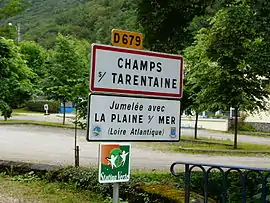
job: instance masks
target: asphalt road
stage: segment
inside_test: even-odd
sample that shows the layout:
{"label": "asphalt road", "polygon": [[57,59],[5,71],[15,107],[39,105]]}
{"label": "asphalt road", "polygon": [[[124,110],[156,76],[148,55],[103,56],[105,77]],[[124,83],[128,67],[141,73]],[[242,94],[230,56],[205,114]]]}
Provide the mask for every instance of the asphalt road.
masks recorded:
{"label": "asphalt road", "polygon": [[[74,130],[55,128],[32,126],[0,126],[0,159],[4,160],[19,161],[48,164],[65,165],[74,163]],[[194,162],[214,164],[233,165],[242,166],[270,168],[270,157],[242,157],[195,155],[178,153],[155,151],[154,150],[137,147],[135,142],[132,148],[132,168],[149,169],[162,169],[169,170],[169,166],[175,161]],[[85,131],[78,131],[78,144],[80,147],[80,165],[97,165],[98,149],[98,143],[90,143],[86,141]]]}

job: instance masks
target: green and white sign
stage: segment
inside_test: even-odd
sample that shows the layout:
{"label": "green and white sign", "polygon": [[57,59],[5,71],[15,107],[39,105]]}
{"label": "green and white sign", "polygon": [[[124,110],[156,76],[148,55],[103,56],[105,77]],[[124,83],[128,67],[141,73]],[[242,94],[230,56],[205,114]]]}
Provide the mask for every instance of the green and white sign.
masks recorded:
{"label": "green and white sign", "polygon": [[110,183],[121,182],[125,182],[129,181],[130,177],[130,161],[131,145],[129,144],[123,144],[125,143],[120,144],[102,143],[104,144],[100,144],[99,163],[99,182],[102,183]]}

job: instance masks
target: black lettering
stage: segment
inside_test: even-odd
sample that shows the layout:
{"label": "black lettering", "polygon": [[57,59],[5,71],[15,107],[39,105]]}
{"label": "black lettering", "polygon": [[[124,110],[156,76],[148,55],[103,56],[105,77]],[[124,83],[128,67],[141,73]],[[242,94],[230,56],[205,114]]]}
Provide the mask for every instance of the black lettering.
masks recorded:
{"label": "black lettering", "polygon": [[119,43],[120,39],[120,35],[118,33],[114,33],[114,35],[113,39],[114,43]]}
{"label": "black lettering", "polygon": [[126,84],[132,85],[131,84],[131,75],[127,74],[126,75]]}
{"label": "black lettering", "polygon": [[116,114],[111,114],[111,122],[113,122],[116,118]]}
{"label": "black lettering", "polygon": [[155,62],[151,61],[150,64],[150,71],[152,71],[155,67]]}
{"label": "black lettering", "polygon": [[114,108],[115,102],[116,101],[113,101],[111,106],[108,108],[113,109]]}
{"label": "black lettering", "polygon": [[126,108],[127,104],[120,104],[120,110],[126,110]]}
{"label": "black lettering", "polygon": [[141,60],[140,66],[140,70],[148,71],[147,70],[147,66],[148,62],[146,61]]}
{"label": "black lettering", "polygon": [[141,44],[141,38],[138,36],[137,35],[135,39],[136,43],[136,46],[140,46]]}
{"label": "black lettering", "polygon": [[161,112],[164,112],[165,106],[162,106],[161,108]]}
{"label": "black lettering", "polygon": [[120,84],[120,83],[123,84],[123,78],[122,74],[119,74],[118,81],[117,83]]}
{"label": "black lettering", "polygon": [[143,123],[143,115],[139,115],[139,123]]}
{"label": "black lettering", "polygon": [[177,79],[173,79],[172,82],[172,88],[176,89],[177,87]]}
{"label": "black lettering", "polygon": [[126,69],[130,69],[131,65],[131,59],[125,59],[125,67]]}
{"label": "black lettering", "polygon": [[115,83],[115,75],[116,77],[117,73],[112,73],[113,79],[112,77],[112,82]]}
{"label": "black lettering", "polygon": [[118,61],[118,66],[119,68],[123,68],[123,65],[120,64],[120,62],[123,62],[123,58],[119,58]]}
{"label": "black lettering", "polygon": [[138,70],[138,64],[137,60],[134,60],[133,66],[133,70],[136,70],[134,69]]}
{"label": "black lettering", "polygon": [[101,117],[100,122],[105,122],[105,115],[102,113]]}
{"label": "black lettering", "polygon": [[146,86],[146,76],[141,76],[141,86]]}
{"label": "black lettering", "polygon": [[161,72],[162,70],[162,64],[163,63],[159,62],[157,64],[157,72]]}
{"label": "black lettering", "polygon": [[[127,115],[125,113],[123,116],[122,122],[127,122]],[[119,124],[121,122],[119,118]]]}
{"label": "black lettering", "polygon": [[125,34],[123,34],[122,40],[123,44],[128,44],[128,36]]}
{"label": "black lettering", "polygon": [[133,83],[134,85],[138,85],[138,78],[139,76],[138,75],[134,75],[133,79],[134,79]]}
{"label": "black lettering", "polygon": [[148,75],[149,83],[150,88],[152,85],[152,81],[153,77],[149,76]]}
{"label": "black lettering", "polygon": [[129,35],[130,41],[130,45],[132,45],[134,38],[134,36],[133,35]]}
{"label": "black lettering", "polygon": [[164,120],[164,116],[159,116],[159,120],[158,118],[159,124],[164,124],[165,118]]}
{"label": "black lettering", "polygon": [[173,115],[171,118],[171,123],[169,124],[175,124],[175,117]]}
{"label": "black lettering", "polygon": [[165,83],[164,87],[166,88],[170,88],[170,79],[169,78],[165,78]]}
{"label": "black lettering", "polygon": [[154,83],[153,87],[159,87],[158,78],[156,77],[155,76]]}

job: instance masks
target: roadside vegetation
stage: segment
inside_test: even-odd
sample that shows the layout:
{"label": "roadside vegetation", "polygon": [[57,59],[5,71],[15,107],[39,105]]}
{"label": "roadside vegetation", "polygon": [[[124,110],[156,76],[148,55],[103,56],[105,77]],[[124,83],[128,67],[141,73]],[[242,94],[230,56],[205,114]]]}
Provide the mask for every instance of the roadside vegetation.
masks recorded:
{"label": "roadside vegetation", "polygon": [[104,198],[101,197],[93,192],[84,190],[79,190],[67,184],[54,182],[55,183],[50,183],[33,176],[34,175],[20,176],[16,176],[12,177],[2,174],[0,177],[0,202],[36,202],[47,203],[51,202],[76,203],[88,202],[95,203],[102,203]]}
{"label": "roadside vegetation", "polygon": [[[102,184],[98,183],[98,172],[96,168],[77,167],[77,168],[71,166],[48,172],[44,171],[34,170],[24,167],[13,167],[12,170],[7,166],[3,167],[0,166],[0,194],[6,191],[6,195],[16,198],[22,198],[28,200],[38,200],[42,202],[103,202],[107,203],[112,201],[112,184]],[[179,177],[174,177],[168,172],[133,171],[129,182],[120,184],[120,197],[122,203],[136,203],[140,202],[151,203],[161,203],[169,202],[184,203],[185,174],[180,169],[178,172]],[[221,201],[224,189],[220,183],[222,179],[221,173],[213,171],[209,177],[208,202],[212,203]],[[228,189],[228,200],[231,202],[241,202],[241,180],[237,172],[232,172],[229,177],[230,185]],[[202,201],[203,189],[203,174],[199,171],[193,171],[191,181],[191,200]],[[247,179],[247,186],[248,202],[260,202],[260,192],[261,188],[259,182],[259,175],[255,173],[251,174],[254,179]],[[269,187],[267,187],[266,194],[269,194]],[[254,186],[255,182],[259,184]]]}
{"label": "roadside vegetation", "polygon": [[177,152],[193,154],[206,154],[213,155],[236,156],[270,156],[270,149],[269,145],[259,144],[243,143],[239,143],[238,149],[233,149],[233,141],[229,140],[224,140],[209,138],[199,138],[195,140],[190,136],[182,136],[180,142],[174,143],[168,143],[164,142],[156,143],[138,143],[139,146],[150,147],[155,150]]}

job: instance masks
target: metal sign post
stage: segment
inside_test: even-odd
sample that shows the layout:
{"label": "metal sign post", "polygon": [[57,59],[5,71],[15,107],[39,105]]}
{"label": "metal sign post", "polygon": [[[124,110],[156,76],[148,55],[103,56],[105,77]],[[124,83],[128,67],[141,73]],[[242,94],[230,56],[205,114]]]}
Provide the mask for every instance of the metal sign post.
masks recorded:
{"label": "metal sign post", "polygon": [[48,104],[44,104],[45,115],[49,115],[48,111],[49,109],[49,108]]}
{"label": "metal sign post", "polygon": [[113,183],[113,203],[119,203],[119,183]]}
{"label": "metal sign post", "polygon": [[129,144],[114,144],[102,143],[99,147],[99,175],[98,175],[100,184],[101,183],[113,183],[113,203],[118,203],[119,201],[119,183],[121,182],[125,182],[129,181],[130,177],[130,165],[131,145]]}

